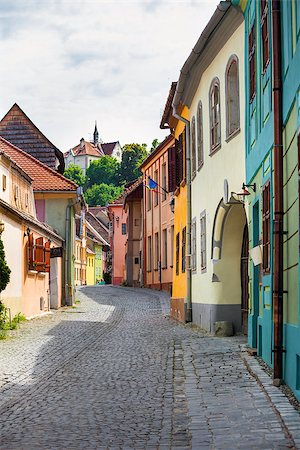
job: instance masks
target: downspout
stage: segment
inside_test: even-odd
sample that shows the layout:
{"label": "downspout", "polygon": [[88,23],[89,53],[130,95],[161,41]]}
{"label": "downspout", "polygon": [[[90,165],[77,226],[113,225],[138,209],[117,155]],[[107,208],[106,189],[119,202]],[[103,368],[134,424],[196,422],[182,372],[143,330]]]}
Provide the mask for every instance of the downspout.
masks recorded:
{"label": "downspout", "polygon": [[282,90],[281,67],[281,28],[280,5],[280,0],[272,0],[272,42],[273,52],[272,56],[273,64],[273,90],[274,112],[274,210],[274,228],[273,232],[274,252],[273,291],[274,344],[274,384],[277,385],[281,384],[283,376],[283,278],[283,149],[282,126]]}
{"label": "downspout", "polygon": [[70,237],[70,210],[72,206],[73,208],[73,204],[68,204],[66,210],[66,234],[65,255],[65,304],[70,306],[71,302],[70,301],[71,296],[70,295],[71,282],[70,277],[69,269]]}
{"label": "downspout", "polygon": [[191,254],[191,171],[190,148],[190,121],[179,115],[176,110],[176,106],[173,106],[173,117],[184,123],[186,126],[186,175],[187,197],[187,223],[186,227],[187,249],[186,259],[187,281],[187,287],[186,300],[187,304],[186,311],[186,322],[192,322],[192,306],[191,285],[192,281]]}
{"label": "downspout", "polygon": [[146,189],[144,179],[144,175],[143,178],[143,194],[144,198],[143,203],[143,227],[142,231],[143,243],[143,260],[142,264],[143,272],[143,287],[146,287],[147,281],[147,271],[146,267],[147,261],[147,246],[146,248],[147,242],[147,237],[146,216],[146,203],[147,199],[146,194]]}

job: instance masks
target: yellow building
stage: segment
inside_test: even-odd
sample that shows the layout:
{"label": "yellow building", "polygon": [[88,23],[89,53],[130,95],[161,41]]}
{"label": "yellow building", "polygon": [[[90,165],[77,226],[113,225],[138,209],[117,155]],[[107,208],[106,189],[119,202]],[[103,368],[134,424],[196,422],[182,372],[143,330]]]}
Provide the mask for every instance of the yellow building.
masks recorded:
{"label": "yellow building", "polygon": [[[191,307],[188,302],[187,289],[187,236],[187,194],[186,179],[185,146],[185,123],[172,115],[172,103],[176,88],[177,83],[173,82],[171,87],[162,118],[160,128],[169,128],[175,138],[174,159],[174,169],[173,173],[174,179],[174,188],[173,186],[174,195],[172,201],[174,209],[174,224],[172,232],[173,248],[172,252],[173,266],[173,273],[172,294],[170,308],[171,316],[181,321],[187,321],[189,316]],[[188,109],[185,107],[180,109],[180,115],[187,120],[189,115]]]}
{"label": "yellow building", "polygon": [[86,251],[87,257],[86,276],[86,284],[89,285],[95,285],[95,252],[88,247],[87,247]]}

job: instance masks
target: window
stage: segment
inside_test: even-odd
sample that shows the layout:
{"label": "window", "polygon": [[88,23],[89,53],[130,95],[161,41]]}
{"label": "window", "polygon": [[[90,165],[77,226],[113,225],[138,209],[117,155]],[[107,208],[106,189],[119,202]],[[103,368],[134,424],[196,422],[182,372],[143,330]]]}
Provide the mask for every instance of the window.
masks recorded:
{"label": "window", "polygon": [[264,74],[269,62],[269,36],[268,15],[268,1],[266,0],[261,0],[260,5],[261,3],[261,30],[262,52],[262,70]]}
{"label": "window", "polygon": [[184,273],[186,269],[186,227],[184,227],[182,231],[182,273]]}
{"label": "window", "polygon": [[255,38],[255,22],[254,22],[250,31],[248,41],[248,50],[249,68],[250,96],[250,102],[252,102],[255,96],[256,92],[256,63],[255,58],[256,60]]}
{"label": "window", "polygon": [[40,272],[50,272],[50,241],[46,241],[44,245],[44,237],[39,237],[34,240],[33,233],[28,235],[28,245],[27,243],[28,248],[27,252],[28,258],[28,266],[29,270],[34,270]]}
{"label": "window", "polygon": [[167,186],[166,169],[166,164],[165,162],[162,166],[162,196],[162,200],[165,201],[167,197],[166,192],[167,194]]}
{"label": "window", "polygon": [[191,265],[192,271],[194,271],[195,272],[197,268],[196,251],[196,221],[195,217],[192,221],[191,232]]}
{"label": "window", "polygon": [[147,254],[147,271],[151,271],[152,269],[152,247],[151,236],[148,236]]}
{"label": "window", "polygon": [[176,275],[179,275],[179,252],[180,236],[178,232],[176,235]]}
{"label": "window", "polygon": [[220,115],[220,84],[218,78],[215,78],[211,84],[209,97],[210,113],[210,153],[212,153],[220,147],[221,141]]}
{"label": "window", "polygon": [[122,235],[126,235],[127,231],[126,223],[122,223]]}
{"label": "window", "polygon": [[202,273],[206,271],[207,266],[206,247],[206,211],[203,211],[200,216],[200,233],[201,253],[201,271]]}
{"label": "window", "polygon": [[239,95],[239,89],[238,66],[238,59],[236,55],[232,55],[227,64],[226,73],[226,137],[228,138],[236,132],[240,127]]}
{"label": "window", "polygon": [[145,188],[146,192],[147,202],[147,211],[151,210],[151,205],[152,207],[151,202],[152,204],[151,199],[152,191],[149,189]]}
{"label": "window", "polygon": [[7,186],[6,180],[6,176],[4,175],[2,175],[2,190],[5,191]]}
{"label": "window", "polygon": [[195,132],[195,117],[192,118],[191,129],[191,174],[192,178],[194,178],[196,174],[196,151]]}
{"label": "window", "polygon": [[197,114],[197,143],[198,163],[198,170],[200,170],[203,165],[204,161],[203,150],[203,120],[202,109],[202,105],[201,100],[198,105]]}
{"label": "window", "polygon": [[[157,206],[158,204],[158,192],[157,187],[154,191],[154,206]],[[155,170],[154,175],[154,180],[157,185],[158,183],[158,170]]]}
{"label": "window", "polygon": [[171,231],[171,248],[170,246],[171,250],[171,262],[170,267],[173,267],[174,250],[174,225],[172,225],[171,228],[170,233]]}
{"label": "window", "polygon": [[264,273],[270,273],[270,180],[263,186],[262,193],[262,211],[263,233],[263,240],[262,244],[263,248],[263,266],[262,268]]}
{"label": "window", "polygon": [[14,187],[14,199],[17,200],[19,199],[19,187],[20,186],[16,185]]}
{"label": "window", "polygon": [[158,270],[159,268],[159,255],[160,257],[159,250],[159,238],[158,233],[159,232],[155,233],[154,237],[155,255],[155,261],[154,270]]}
{"label": "window", "polygon": [[162,234],[163,247],[162,266],[163,268],[167,268],[167,255],[168,257],[167,250],[167,229],[163,229]]}

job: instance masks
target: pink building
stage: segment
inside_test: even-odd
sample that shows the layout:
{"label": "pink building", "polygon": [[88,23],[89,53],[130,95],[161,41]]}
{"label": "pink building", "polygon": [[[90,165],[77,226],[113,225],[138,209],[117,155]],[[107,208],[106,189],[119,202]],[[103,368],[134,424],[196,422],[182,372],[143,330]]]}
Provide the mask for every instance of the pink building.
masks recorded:
{"label": "pink building", "polygon": [[109,230],[110,232],[110,245],[112,256],[112,284],[119,285],[123,283],[125,279],[125,259],[127,236],[127,213],[123,210],[124,199],[123,195],[112,203],[108,205],[108,212],[110,220]]}
{"label": "pink building", "polygon": [[[174,215],[170,203],[173,196],[173,192],[169,193],[168,185],[169,179],[174,171],[174,162],[172,157],[175,140],[173,136],[169,135],[145,160],[141,166],[143,176],[144,192],[143,196],[144,202],[144,211],[143,215],[144,221],[144,286],[147,287],[166,291],[171,293],[173,272]],[[148,189],[150,179],[158,186],[154,189]]]}

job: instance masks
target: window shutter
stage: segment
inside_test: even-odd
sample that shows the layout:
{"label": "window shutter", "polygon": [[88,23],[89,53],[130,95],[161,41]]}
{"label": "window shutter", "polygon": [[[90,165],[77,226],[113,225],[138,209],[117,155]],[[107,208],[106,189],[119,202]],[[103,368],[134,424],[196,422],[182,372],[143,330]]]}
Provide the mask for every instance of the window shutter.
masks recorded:
{"label": "window shutter", "polygon": [[50,272],[50,242],[48,241],[45,243],[44,250],[45,272]]}
{"label": "window shutter", "polygon": [[34,242],[33,235],[31,232],[28,237],[28,258],[29,270],[33,269],[34,257]]}
{"label": "window shutter", "polygon": [[44,252],[43,237],[39,237],[41,238],[37,238],[35,242],[35,261],[36,270],[39,271],[44,271]]}
{"label": "window shutter", "polygon": [[168,191],[170,192],[174,192],[176,188],[176,175],[175,156],[175,147],[172,147],[168,149]]}

